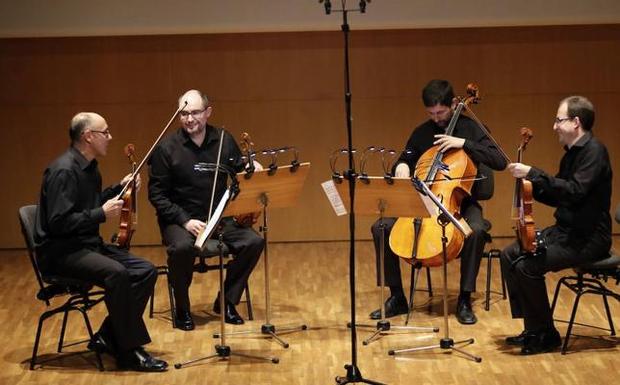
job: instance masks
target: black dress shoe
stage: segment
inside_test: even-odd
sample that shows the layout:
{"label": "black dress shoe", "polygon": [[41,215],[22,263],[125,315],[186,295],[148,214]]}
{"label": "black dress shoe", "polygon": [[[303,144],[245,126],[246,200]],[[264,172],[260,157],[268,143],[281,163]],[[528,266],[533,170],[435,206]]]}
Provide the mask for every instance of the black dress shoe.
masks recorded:
{"label": "black dress shoe", "polygon": [[516,346],[524,346],[525,342],[525,337],[533,333],[526,330],[523,330],[519,335],[506,337],[505,340],[506,344]]}
{"label": "black dress shoe", "polygon": [[556,349],[561,345],[562,341],[558,331],[554,328],[550,328],[538,332],[534,332],[525,336],[524,345],[521,350],[521,355],[529,355],[541,353],[550,352]]}
{"label": "black dress shoe", "polygon": [[93,337],[86,346],[90,351],[97,352],[101,354],[105,353],[114,356],[116,355],[116,350],[112,343],[110,338],[105,337],[102,333],[98,332],[93,335]]}
{"label": "black dress shoe", "polygon": [[176,328],[186,331],[190,331],[194,329],[195,325],[192,317],[189,311],[180,310],[176,312],[175,323]]}
{"label": "black dress shoe", "polygon": [[476,324],[477,320],[472,308],[471,301],[464,299],[459,299],[457,305],[456,316],[458,321],[462,324],[470,325],[471,324]]}
{"label": "black dress shoe", "polygon": [[[236,310],[235,306],[231,303],[225,300],[225,309],[224,316],[225,322],[231,324],[236,325],[240,325],[245,323],[243,319]],[[220,301],[218,297],[214,302],[213,311],[218,314],[220,313]]]}
{"label": "black dress shoe", "polygon": [[[405,297],[401,295],[392,295],[386,300],[385,305],[385,317],[388,318],[393,317],[397,315],[404,314],[408,313],[408,304]],[[374,320],[378,320],[381,319],[381,309],[378,309],[370,313],[369,317]]]}
{"label": "black dress shoe", "polygon": [[122,369],[146,372],[161,372],[166,370],[168,366],[167,362],[153,357],[141,347],[120,353],[119,355],[118,362],[118,366]]}

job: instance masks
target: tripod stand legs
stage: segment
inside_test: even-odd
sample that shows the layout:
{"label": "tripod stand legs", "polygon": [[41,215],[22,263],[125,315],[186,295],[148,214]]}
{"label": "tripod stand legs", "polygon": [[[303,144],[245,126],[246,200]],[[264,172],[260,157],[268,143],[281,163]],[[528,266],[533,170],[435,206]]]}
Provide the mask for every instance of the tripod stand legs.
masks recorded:
{"label": "tripod stand legs", "polygon": [[[288,348],[289,344],[280,338],[277,333],[275,325],[269,324],[263,324],[260,331],[249,330],[245,331],[241,331],[226,333],[227,336],[236,335],[244,335],[257,334],[259,333],[272,338],[277,342],[284,348]],[[283,328],[278,330],[282,333],[287,333],[291,332],[307,330],[307,325],[304,324],[299,326]],[[213,336],[215,338],[220,338],[220,333],[214,333]]]}
{"label": "tripod stand legs", "polygon": [[474,343],[474,339],[471,338],[455,342],[450,336],[449,329],[447,297],[447,254],[446,250],[447,240],[445,229],[449,222],[444,219],[443,214],[438,217],[438,221],[441,226],[442,230],[443,265],[442,266],[443,290],[443,315],[445,327],[445,337],[440,340],[439,344],[389,351],[388,355],[395,355],[400,353],[421,351],[439,348],[443,350],[453,350],[458,352],[470,359],[478,363],[482,361],[482,358],[469,353],[455,346],[462,344],[468,345]]}
{"label": "tripod stand legs", "polygon": [[234,352],[226,345],[216,345],[215,347],[216,353],[211,355],[187,361],[180,363],[174,365],[175,369],[180,369],[188,365],[207,360],[214,358],[220,358],[223,360],[228,360],[232,356],[236,356],[253,359],[270,361],[276,365],[280,360],[276,357],[265,357],[257,356]]}
{"label": "tripod stand legs", "polygon": [[439,348],[447,350],[453,350],[467,357],[476,362],[481,362],[482,358],[474,355],[456,347],[456,345],[464,344],[465,346],[474,343],[474,339],[472,338],[467,339],[459,341],[455,341],[450,338],[442,338],[438,344],[426,346],[403,349],[395,350],[391,350],[387,353],[390,355],[394,355],[402,353],[413,352],[428,350]]}

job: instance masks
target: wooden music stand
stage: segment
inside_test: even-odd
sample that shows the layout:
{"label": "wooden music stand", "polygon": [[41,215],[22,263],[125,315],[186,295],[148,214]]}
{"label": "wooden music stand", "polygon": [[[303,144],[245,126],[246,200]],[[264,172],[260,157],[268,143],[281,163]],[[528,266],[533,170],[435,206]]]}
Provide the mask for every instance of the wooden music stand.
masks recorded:
{"label": "wooden music stand", "polygon": [[[362,343],[366,345],[377,340],[382,336],[389,334],[389,330],[408,331],[419,331],[438,332],[438,327],[392,326],[385,316],[385,272],[384,263],[385,227],[383,221],[384,217],[414,217],[425,218],[430,216],[429,211],[433,206],[427,206],[422,197],[414,188],[409,178],[391,178],[391,184],[383,177],[364,176],[359,178],[356,184],[356,193],[354,211],[358,214],[370,216],[378,216],[381,230],[379,258],[380,274],[380,300],[381,318],[375,325],[369,324],[356,324],[356,326],[368,328],[376,328],[375,332]],[[336,187],[345,207],[350,207],[349,200],[349,183],[335,183]]]}
{"label": "wooden music stand", "polygon": [[[285,348],[289,348],[289,344],[278,337],[275,325],[270,323],[270,294],[269,283],[267,205],[271,208],[282,208],[291,207],[295,205],[300,194],[310,168],[310,163],[303,163],[296,165],[282,166],[272,170],[268,169],[254,172],[250,174],[244,173],[237,174],[240,192],[234,200],[230,202],[224,211],[224,216],[230,216],[259,211],[263,211],[263,224],[261,228],[265,242],[264,253],[265,296],[266,300],[265,323],[261,327],[261,331],[245,331],[225,333],[229,335],[252,334],[259,333],[267,335],[273,338]],[[307,326],[303,324],[295,327],[289,327],[279,330],[287,332],[306,330]],[[219,338],[221,333],[215,333],[214,337]]]}

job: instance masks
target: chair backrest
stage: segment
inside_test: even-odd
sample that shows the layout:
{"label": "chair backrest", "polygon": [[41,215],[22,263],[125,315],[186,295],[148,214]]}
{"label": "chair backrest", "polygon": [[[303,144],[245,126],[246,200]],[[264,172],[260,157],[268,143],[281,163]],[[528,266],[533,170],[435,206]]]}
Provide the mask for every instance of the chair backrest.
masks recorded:
{"label": "chair backrest", "polygon": [[37,205],[27,205],[19,208],[18,213],[22,232],[28,252],[31,264],[33,268],[40,290],[44,290],[45,286],[42,277],[42,275],[37,262],[34,237],[35,226],[37,207]]}
{"label": "chair backrest", "polygon": [[616,209],[615,215],[615,219],[617,223],[620,223],[620,205],[619,203]]}

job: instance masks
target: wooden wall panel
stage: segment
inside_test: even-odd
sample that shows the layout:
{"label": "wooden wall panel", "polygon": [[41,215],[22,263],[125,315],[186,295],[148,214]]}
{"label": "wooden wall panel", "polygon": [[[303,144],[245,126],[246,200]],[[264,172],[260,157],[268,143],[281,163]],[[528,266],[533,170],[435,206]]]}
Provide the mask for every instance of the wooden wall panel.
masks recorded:
{"label": "wooden wall panel", "polygon": [[[328,157],[332,150],[347,145],[343,101],[343,40],[340,32],[308,32],[304,33],[276,33],[0,40],[0,129],[3,134],[0,169],[3,179],[0,247],[22,247],[16,216],[17,207],[37,200],[42,172],[46,165],[66,147],[68,122],[74,113],[84,110],[97,111],[107,119],[114,138],[101,165],[105,182],[112,183],[129,171],[121,151],[126,143],[135,143],[138,153],[144,153],[175,110],[177,96],[190,87],[202,89],[211,96],[214,107],[213,124],[223,125],[237,136],[245,130],[251,134],[258,148],[294,145],[300,150],[302,160],[314,164],[297,208],[270,212],[271,240],[282,241],[347,239],[347,218],[335,218],[318,185],[329,177]],[[608,146],[614,167],[619,164],[620,134],[615,126],[615,114],[620,102],[620,25],[585,26],[363,31],[351,32],[351,82],[353,98],[354,145],[359,149],[376,144],[401,150],[412,128],[426,118],[418,95],[428,79],[440,77],[451,80],[459,94],[470,81],[479,83],[484,100],[475,110],[511,157],[518,142],[518,128],[526,124],[535,130],[535,136],[524,159],[553,173],[563,152],[551,127],[559,99],[574,93],[590,97],[597,110],[596,133]],[[494,223],[493,235],[512,235],[508,217],[513,181],[507,173],[496,173],[496,198],[484,204],[487,216]],[[140,197],[140,222],[135,244],[158,244],[160,239],[155,217],[144,190]],[[552,222],[551,209],[536,204],[536,221],[543,226]],[[368,239],[372,218],[358,218],[357,236]],[[620,201],[619,180],[615,178],[612,208]],[[103,233],[110,234],[115,224],[105,224]],[[339,166],[344,169],[347,160],[341,159]]]}

